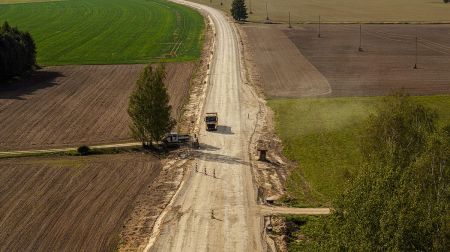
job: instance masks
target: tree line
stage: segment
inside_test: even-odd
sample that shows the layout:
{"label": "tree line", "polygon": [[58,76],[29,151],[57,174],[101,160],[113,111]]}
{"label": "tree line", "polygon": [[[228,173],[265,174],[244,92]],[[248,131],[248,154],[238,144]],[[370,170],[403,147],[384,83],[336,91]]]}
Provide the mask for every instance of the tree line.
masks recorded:
{"label": "tree line", "polygon": [[450,225],[450,126],[438,126],[436,113],[403,95],[398,95],[387,99],[375,115],[371,116],[365,127],[360,147],[364,160],[358,173],[345,190],[333,203],[332,215],[319,221],[309,234],[313,239],[312,246],[321,251],[449,251]]}
{"label": "tree line", "polygon": [[8,80],[16,76],[19,76],[33,69],[36,64],[36,45],[30,33],[21,31],[16,27],[11,27],[6,20],[0,28],[0,80]]}

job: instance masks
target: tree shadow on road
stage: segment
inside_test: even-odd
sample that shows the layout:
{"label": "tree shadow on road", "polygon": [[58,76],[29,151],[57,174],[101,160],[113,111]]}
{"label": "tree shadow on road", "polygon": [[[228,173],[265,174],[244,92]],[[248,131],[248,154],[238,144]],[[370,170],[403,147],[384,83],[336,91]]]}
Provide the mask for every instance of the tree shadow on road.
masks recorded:
{"label": "tree shadow on road", "polygon": [[210,153],[201,153],[203,154],[199,155],[198,159],[205,161],[217,162],[221,163],[239,165],[249,165],[249,162],[243,160],[239,158],[227,156],[226,155]]}
{"label": "tree shadow on road", "polygon": [[214,146],[203,143],[200,143],[200,148],[201,150],[212,151],[217,151],[221,149],[221,148]]}

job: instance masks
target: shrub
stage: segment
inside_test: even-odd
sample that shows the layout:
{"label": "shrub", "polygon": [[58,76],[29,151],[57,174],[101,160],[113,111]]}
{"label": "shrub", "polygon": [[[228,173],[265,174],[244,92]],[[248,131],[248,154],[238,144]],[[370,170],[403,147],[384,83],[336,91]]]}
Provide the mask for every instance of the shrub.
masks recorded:
{"label": "shrub", "polygon": [[83,156],[88,155],[92,152],[91,151],[90,147],[89,147],[85,145],[78,147],[77,152],[81,155]]}

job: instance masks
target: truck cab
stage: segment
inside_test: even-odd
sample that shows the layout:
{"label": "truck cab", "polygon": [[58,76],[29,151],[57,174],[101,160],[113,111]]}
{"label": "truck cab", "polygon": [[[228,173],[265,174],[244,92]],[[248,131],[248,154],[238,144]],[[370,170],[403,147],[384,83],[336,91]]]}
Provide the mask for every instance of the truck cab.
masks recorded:
{"label": "truck cab", "polygon": [[209,131],[216,131],[218,127],[218,113],[214,113],[216,112],[212,113],[206,113],[205,118],[206,126],[206,130]]}

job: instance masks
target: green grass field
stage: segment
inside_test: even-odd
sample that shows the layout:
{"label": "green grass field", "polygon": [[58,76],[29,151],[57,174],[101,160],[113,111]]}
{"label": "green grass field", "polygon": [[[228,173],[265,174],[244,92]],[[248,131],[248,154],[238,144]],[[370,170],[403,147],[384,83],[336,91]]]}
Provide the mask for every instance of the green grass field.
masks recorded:
{"label": "green grass field", "polygon": [[63,0],[0,0],[0,4],[8,4],[25,3],[29,3],[42,2],[46,2],[61,1],[65,1]]}
{"label": "green grass field", "polygon": [[[292,22],[317,22],[320,14],[323,22],[424,22],[450,22],[450,4],[444,4],[442,0],[378,0],[374,1],[352,0],[337,0],[333,1],[315,0],[247,0],[246,3],[249,11],[252,10],[253,14],[249,14],[249,21],[263,22],[266,18],[266,4],[267,2],[269,19],[275,22],[288,22],[289,11],[290,13]],[[194,1],[213,6],[219,9],[229,12],[231,4],[233,0],[192,0]],[[223,5],[220,5],[221,1]]]}
{"label": "green grass field", "polygon": [[17,26],[22,30],[29,31],[35,39],[38,50],[37,59],[40,65],[96,64],[114,64],[145,63],[159,61],[187,61],[199,58],[201,51],[204,25],[203,18],[199,13],[189,8],[162,0],[68,0],[64,1],[44,2],[17,4],[0,4],[0,22],[7,20],[12,26]]}
{"label": "green grass field", "polygon": [[42,2],[47,2],[60,1],[64,1],[62,0],[0,0],[0,4],[8,4],[25,3]]}
{"label": "green grass field", "polygon": [[[285,146],[284,153],[288,158],[295,161],[299,164],[289,178],[287,187],[297,200],[294,204],[315,206],[328,205],[335,195],[341,191],[346,180],[353,175],[361,159],[358,146],[362,125],[369,115],[374,112],[378,104],[383,103],[383,97],[357,97],[345,98],[317,98],[295,99],[279,99],[269,100],[269,106],[275,111],[277,132]],[[450,96],[421,96],[412,98],[422,104],[437,111],[439,116],[439,125],[443,126],[450,123]],[[306,196],[301,185],[301,176],[305,177],[313,193]]]}

